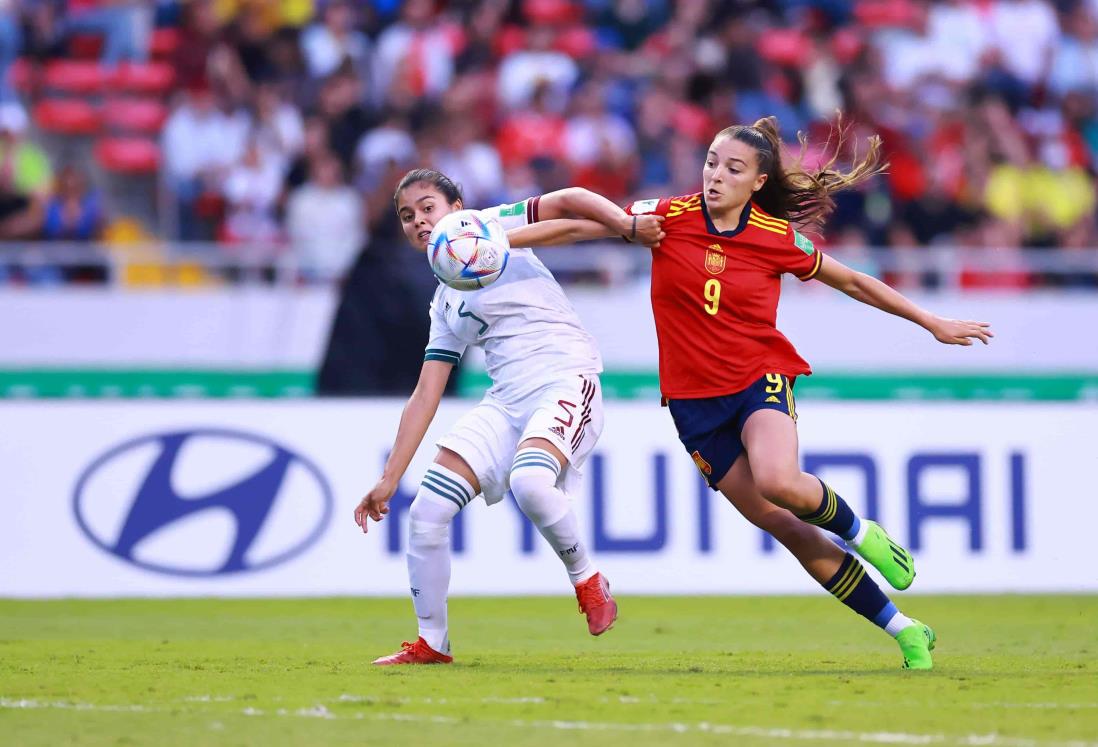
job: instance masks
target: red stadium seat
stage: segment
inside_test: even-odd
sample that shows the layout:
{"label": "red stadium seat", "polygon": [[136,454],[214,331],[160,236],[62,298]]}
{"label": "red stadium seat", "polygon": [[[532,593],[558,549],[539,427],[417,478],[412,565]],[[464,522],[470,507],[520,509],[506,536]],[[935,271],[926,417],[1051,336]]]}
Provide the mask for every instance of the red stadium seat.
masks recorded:
{"label": "red stadium seat", "polygon": [[525,43],[526,33],[523,28],[513,25],[509,25],[502,28],[496,35],[494,40],[495,52],[499,57],[503,57],[507,55],[522,49]]}
{"label": "red stadium seat", "polygon": [[34,64],[23,58],[18,58],[10,67],[8,73],[10,85],[18,92],[24,94],[28,94],[36,87],[35,85],[38,78],[38,71]]}
{"label": "red stadium seat", "polygon": [[68,41],[68,49],[69,55],[73,58],[89,60],[97,60],[101,56],[105,39],[99,34],[73,34]]}
{"label": "red stadium seat", "polygon": [[793,29],[771,29],[762,33],[758,39],[757,50],[762,58],[775,64],[797,68],[804,66],[809,60],[811,49],[811,41],[800,31]]}
{"label": "red stadium seat", "polygon": [[577,25],[564,30],[559,33],[553,44],[554,48],[574,59],[579,60],[590,57],[596,50],[597,42],[594,34],[588,29]]}
{"label": "red stadium seat", "polygon": [[863,0],[854,7],[854,15],[857,22],[862,25],[870,28],[891,27],[907,27],[912,26],[916,16],[916,9],[906,0]]}
{"label": "red stadium seat", "polygon": [[33,107],[32,116],[37,126],[46,131],[68,135],[90,135],[98,132],[102,123],[99,114],[92,105],[85,101],[77,99],[43,99]]}
{"label": "red stadium seat", "polygon": [[160,131],[168,115],[168,109],[158,101],[150,99],[127,98],[129,99],[113,99],[106,102],[102,109],[103,121],[106,126],[115,130],[129,132],[155,134]]}
{"label": "red stadium seat", "polygon": [[164,95],[171,89],[175,78],[175,72],[170,64],[159,62],[150,63],[125,63],[119,66],[113,77],[112,83],[124,91],[152,95]]}
{"label": "red stadium seat", "polygon": [[153,31],[150,41],[150,53],[153,58],[159,59],[170,58],[178,48],[180,43],[180,35],[177,29],[171,28],[160,28]]}
{"label": "red stadium seat", "polygon": [[92,61],[64,60],[59,60],[48,63],[44,70],[43,80],[46,88],[63,92],[79,94],[92,94],[100,92],[106,85],[110,77],[109,73],[96,62]]}
{"label": "red stadium seat", "polygon": [[143,174],[155,172],[159,165],[159,149],[156,143],[148,139],[118,137],[101,139],[96,145],[94,150],[96,159],[102,168],[108,171],[123,174]]}

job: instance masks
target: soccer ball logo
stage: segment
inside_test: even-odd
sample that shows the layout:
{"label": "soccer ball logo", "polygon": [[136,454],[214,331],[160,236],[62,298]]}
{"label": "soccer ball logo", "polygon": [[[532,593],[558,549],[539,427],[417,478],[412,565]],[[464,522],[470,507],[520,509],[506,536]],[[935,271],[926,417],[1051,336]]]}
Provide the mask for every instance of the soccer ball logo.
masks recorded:
{"label": "soccer ball logo", "polygon": [[447,215],[435,225],[427,244],[427,256],[433,272],[442,282],[453,288],[466,291],[479,289],[492,283],[501,275],[506,266],[509,254],[509,245],[505,230],[495,218],[477,210],[462,210]]}

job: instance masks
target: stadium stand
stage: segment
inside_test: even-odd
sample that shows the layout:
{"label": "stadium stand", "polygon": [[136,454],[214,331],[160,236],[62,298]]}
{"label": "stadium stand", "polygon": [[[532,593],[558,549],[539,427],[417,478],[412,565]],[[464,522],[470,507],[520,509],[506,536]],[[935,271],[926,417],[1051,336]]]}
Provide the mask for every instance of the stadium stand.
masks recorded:
{"label": "stadium stand", "polygon": [[[76,163],[103,193],[106,230],[116,221],[138,221],[152,237],[266,245],[297,253],[287,226],[288,199],[331,154],[343,165],[337,181],[361,194],[366,236],[385,237],[393,177],[410,165],[437,164],[466,186],[472,204],[496,203],[578,183],[620,200],[695,190],[699,160],[710,135],[725,125],[776,113],[792,148],[799,130],[810,139],[806,159],[818,160],[840,109],[852,143],[879,132],[892,169],[868,188],[842,198],[824,242],[831,247],[883,247],[895,253],[926,246],[1093,251],[1098,244],[1094,174],[1098,143],[1098,3],[1091,0],[717,0],[489,0],[485,2],[398,2],[206,0],[40,0],[4,3],[0,16],[0,97],[29,113],[28,138],[44,145],[53,170]],[[971,286],[1098,285],[1093,273],[1028,271],[964,276]],[[915,272],[909,281],[933,286],[934,272]]]}

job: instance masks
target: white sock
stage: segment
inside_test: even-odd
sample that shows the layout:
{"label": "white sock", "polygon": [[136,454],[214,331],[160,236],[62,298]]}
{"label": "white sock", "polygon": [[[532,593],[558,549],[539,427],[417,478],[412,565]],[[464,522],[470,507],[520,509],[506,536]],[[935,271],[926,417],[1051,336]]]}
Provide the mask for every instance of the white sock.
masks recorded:
{"label": "white sock", "polygon": [[912,620],[900,612],[896,612],[885,626],[885,631],[894,638],[904,629],[913,624]]}
{"label": "white sock", "polygon": [[596,575],[597,570],[589,556],[585,544],[580,540],[578,523],[566,494],[556,486],[561,467],[558,461],[550,452],[535,448],[526,448],[517,452],[510,475],[510,487],[522,511],[535,525],[563,562],[574,586]]}
{"label": "white sock", "polygon": [[447,595],[451,572],[450,539],[450,523],[461,507],[474,497],[472,487],[459,475],[434,463],[428,470],[409,511],[409,532],[407,562],[412,599],[419,625],[419,635],[437,652],[448,654],[450,650],[448,635]]}
{"label": "white sock", "polygon": [[578,520],[570,508],[565,516],[555,523],[546,527],[539,527],[539,531],[552,547],[564,564],[573,585],[579,585],[596,574],[597,570],[589,556],[585,544],[579,538]]}

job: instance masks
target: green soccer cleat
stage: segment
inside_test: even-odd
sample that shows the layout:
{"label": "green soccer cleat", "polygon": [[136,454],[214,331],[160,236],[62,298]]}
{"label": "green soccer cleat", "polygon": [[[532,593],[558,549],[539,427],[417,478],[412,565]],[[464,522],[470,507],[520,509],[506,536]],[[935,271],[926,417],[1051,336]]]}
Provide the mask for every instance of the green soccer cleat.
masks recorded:
{"label": "green soccer cleat", "polygon": [[936,642],[936,635],[931,627],[917,620],[912,620],[913,624],[902,630],[896,638],[904,657],[903,669],[928,670],[933,669],[933,661],[930,652],[934,649]]}
{"label": "green soccer cleat", "polygon": [[875,522],[862,519],[868,525],[864,540],[855,549],[857,553],[881,573],[891,586],[898,590],[905,590],[911,585],[916,575],[914,561],[910,553],[890,538],[888,534]]}

